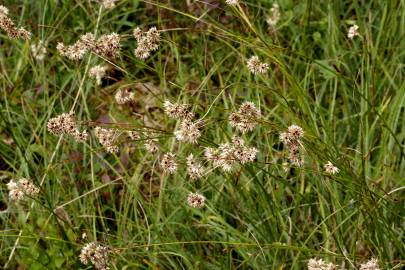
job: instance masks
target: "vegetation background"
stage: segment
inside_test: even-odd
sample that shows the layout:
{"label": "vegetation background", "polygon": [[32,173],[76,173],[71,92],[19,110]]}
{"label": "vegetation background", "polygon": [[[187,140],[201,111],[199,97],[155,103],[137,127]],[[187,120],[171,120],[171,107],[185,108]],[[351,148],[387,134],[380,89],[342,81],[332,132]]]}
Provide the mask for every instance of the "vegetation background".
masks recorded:
{"label": "vegetation background", "polygon": [[[309,258],[318,257],[353,270],[373,256],[379,260],[382,269],[401,269],[405,264],[404,214],[405,182],[404,142],[405,138],[405,0],[278,0],[282,17],[274,28],[265,23],[274,0],[241,1],[240,7],[231,7],[218,0],[118,1],[115,9],[103,10],[95,1],[7,0],[0,3],[10,9],[10,18],[33,33],[31,41],[10,40],[4,32],[0,32],[0,129],[1,223],[0,264],[12,269],[90,269],[79,262],[80,249],[86,242],[96,240],[112,248],[110,269],[304,269]],[[244,101],[251,101],[260,106],[263,117],[260,127],[243,136],[247,143],[259,149],[258,160],[228,174],[217,168],[200,180],[192,182],[185,174],[185,158],[190,152],[202,159],[204,147],[213,146],[230,139],[236,132],[228,123],[228,115]],[[162,152],[176,152],[182,164],[176,175],[166,176],[159,167],[159,156],[146,153],[142,140],[122,143],[119,154],[107,154],[94,138],[82,145],[66,137],[61,139],[49,133],[46,127],[47,120],[72,108],[85,127],[100,123],[122,129],[143,131],[153,127]],[[95,54],[75,63],[57,53],[56,44],[61,41],[72,45],[82,34],[95,31],[99,34],[118,33],[123,36],[120,58],[111,62],[111,69],[100,87],[87,74],[88,67],[107,62]],[[164,115],[163,100],[190,103],[199,118],[206,114],[203,135],[197,145],[179,144],[172,134],[177,123]],[[305,165],[300,168],[283,169],[285,154],[277,136],[293,123],[304,128]],[[145,61],[137,60],[133,53],[136,43],[131,33],[137,25],[145,29],[155,25],[162,33],[158,51]],[[43,181],[39,198],[18,204],[9,201],[6,183],[24,176],[38,185]],[[268,74],[253,76],[246,67],[246,59],[255,54],[271,65]],[[136,92],[136,103],[119,107],[114,100],[114,92],[127,86]],[[187,193],[197,191],[207,197],[206,206],[200,210],[186,204]],[[47,54],[42,62],[34,58],[29,46],[41,40],[46,44]],[[341,170],[333,176],[323,173],[323,166],[329,160]],[[360,36],[352,40],[347,38],[348,27],[358,23]]]}

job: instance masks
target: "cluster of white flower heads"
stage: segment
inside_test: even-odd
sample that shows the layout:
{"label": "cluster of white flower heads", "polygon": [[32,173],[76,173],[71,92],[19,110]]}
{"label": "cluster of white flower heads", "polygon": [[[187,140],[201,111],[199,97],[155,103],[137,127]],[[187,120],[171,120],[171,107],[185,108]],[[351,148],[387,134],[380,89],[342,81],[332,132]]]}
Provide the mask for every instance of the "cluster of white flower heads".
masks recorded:
{"label": "cluster of white flower heads", "polygon": [[186,119],[181,122],[179,129],[174,132],[174,134],[177,140],[184,142],[192,143],[196,143],[198,138],[202,135],[198,128],[198,123],[192,121],[188,119]]}
{"label": "cluster of white flower heads", "polygon": [[128,88],[123,88],[125,89],[120,89],[116,92],[115,96],[115,100],[117,104],[122,105],[124,104],[133,102],[135,99],[135,94]]}
{"label": "cluster of white flower heads", "polygon": [[105,148],[107,152],[111,153],[115,153],[119,152],[119,148],[117,145],[118,131],[115,129],[107,129],[99,127],[95,127],[95,135],[96,137],[99,141],[101,145]]}
{"label": "cluster of white flower heads", "polygon": [[60,42],[57,45],[57,49],[61,55],[66,57],[72,60],[79,60],[83,58],[86,53],[90,51],[105,58],[113,59],[119,57],[120,43],[120,36],[116,33],[112,33],[107,35],[103,35],[98,39],[91,33],[87,33],[81,36],[79,40],[74,43],[73,45],[67,46]]}
{"label": "cluster of white flower heads", "polygon": [[359,27],[359,26],[355,24],[349,28],[347,35],[349,39],[353,39],[355,36],[359,36],[360,35],[358,31]]}
{"label": "cluster of white flower heads", "polygon": [[25,178],[22,178],[16,182],[12,179],[7,185],[7,187],[9,191],[9,198],[13,201],[18,201],[23,199],[25,195],[31,196],[32,197],[38,194],[40,189],[30,182]]}
{"label": "cluster of white flower heads", "polygon": [[73,112],[69,112],[71,113],[64,113],[56,117],[49,119],[48,124],[47,122],[47,127],[50,132],[56,135],[59,135],[66,134],[73,137],[73,138],[79,142],[83,142],[87,140],[89,136],[87,131],[85,130],[81,132],[79,131],[77,123]]}
{"label": "cluster of white flower heads", "polygon": [[101,0],[100,3],[101,6],[105,9],[111,9],[115,7],[115,3],[119,0]]}
{"label": "cluster of white flower heads", "polygon": [[32,44],[31,47],[31,51],[34,58],[39,61],[43,61],[45,58],[47,51],[47,50],[43,42],[41,41],[40,41],[36,44]]}
{"label": "cluster of white flower heads", "polygon": [[239,2],[239,0],[226,0],[226,2],[225,0],[226,4],[231,5],[229,6],[234,6],[238,4]]}
{"label": "cluster of white flower heads", "polygon": [[240,107],[237,112],[235,112],[231,113],[229,117],[229,121],[231,125],[232,126],[244,133],[251,131],[256,127],[257,123],[257,119],[260,118],[261,114],[260,110],[256,107],[254,103],[250,102],[244,102]]}
{"label": "cluster of white flower heads", "polygon": [[102,84],[102,79],[105,77],[106,73],[107,69],[108,71],[108,66],[104,65],[96,65],[89,70],[89,74],[92,78],[96,79],[97,86]]}
{"label": "cluster of white flower heads", "polygon": [[269,26],[273,27],[277,24],[280,19],[281,15],[280,12],[280,8],[278,4],[277,3],[273,3],[272,8],[270,10],[270,16],[268,17],[266,21],[269,25]]}
{"label": "cluster of white flower heads", "polygon": [[374,258],[371,259],[367,262],[360,265],[360,269],[358,270],[381,270],[379,266],[378,260]]}
{"label": "cluster of white flower heads", "polygon": [[335,264],[329,263],[326,262],[321,259],[320,259],[313,258],[309,260],[307,265],[308,269],[309,270],[336,270],[337,268]]}
{"label": "cluster of white flower heads", "polygon": [[178,166],[178,164],[176,160],[176,156],[172,153],[165,153],[162,157],[161,162],[161,166],[164,172],[166,172],[170,174],[174,174],[177,170]]}
{"label": "cluster of white flower heads", "polygon": [[157,29],[158,28],[154,27],[150,28],[147,32],[144,32],[138,27],[134,29],[133,34],[137,41],[137,47],[134,52],[136,57],[143,60],[149,57],[152,51],[153,51],[157,50],[159,46],[160,34]]}
{"label": "cluster of white flower heads", "polygon": [[238,163],[245,164],[249,162],[253,162],[256,158],[258,151],[255,147],[249,147],[244,145],[244,141],[241,137],[234,136],[232,139],[232,143],[225,143],[221,144],[218,148],[205,148],[205,155],[206,159],[212,162],[214,167],[221,167],[223,170],[228,172],[232,170]]}
{"label": "cluster of white flower heads", "polygon": [[339,168],[336,167],[329,161],[324,165],[324,169],[327,174],[329,174],[333,175],[339,173]]}
{"label": "cluster of white flower heads", "polygon": [[109,250],[107,246],[103,246],[95,242],[93,242],[86,244],[81,250],[81,252],[79,256],[80,261],[87,266],[90,262],[93,266],[94,264],[95,269],[102,270],[109,270],[110,268],[108,267],[109,259],[108,254]]}
{"label": "cluster of white flower heads", "polygon": [[188,202],[189,206],[196,208],[203,208],[205,205],[205,197],[202,195],[197,193],[193,193],[191,191],[188,195],[187,200],[187,204]]}
{"label": "cluster of white flower heads", "polygon": [[253,56],[248,59],[247,64],[248,69],[254,74],[263,74],[267,72],[269,68],[269,64],[267,63],[261,62],[258,56]]}
{"label": "cluster of white flower heads", "polygon": [[16,27],[14,23],[8,16],[9,10],[5,6],[1,5],[0,6],[0,28],[4,30],[7,34],[9,38],[14,39],[19,38],[24,40],[28,40],[31,39],[31,33],[25,29],[21,27],[21,28]]}
{"label": "cluster of white flower heads", "polygon": [[190,106],[188,104],[184,104],[172,103],[169,101],[165,101],[163,107],[164,105],[165,112],[168,116],[172,118],[181,120],[186,119],[191,119],[195,116],[194,115],[193,113],[189,111]]}
{"label": "cluster of white flower heads", "polygon": [[287,132],[282,132],[279,137],[281,142],[286,146],[289,152],[289,159],[292,164],[298,166],[302,166],[303,162],[300,149],[301,151],[302,145],[300,139],[303,137],[304,133],[303,129],[300,127],[296,125],[292,125],[288,128]]}
{"label": "cluster of white flower heads", "polygon": [[187,167],[187,173],[193,181],[194,180],[195,180],[202,177],[204,172],[204,168],[203,167],[200,163],[196,162],[193,154],[191,154],[187,157],[186,161]]}

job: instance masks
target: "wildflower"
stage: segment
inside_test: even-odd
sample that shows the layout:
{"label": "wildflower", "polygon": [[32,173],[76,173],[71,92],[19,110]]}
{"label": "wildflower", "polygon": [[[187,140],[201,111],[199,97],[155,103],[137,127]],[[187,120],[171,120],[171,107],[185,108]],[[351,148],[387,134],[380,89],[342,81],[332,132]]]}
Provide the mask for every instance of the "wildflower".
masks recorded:
{"label": "wildflower", "polygon": [[175,103],[174,104],[169,101],[165,101],[164,104],[165,113],[170,117],[172,118],[179,119],[190,119],[195,115],[191,112],[189,112],[189,105],[185,104],[181,104]]}
{"label": "wildflower", "polygon": [[307,264],[308,270],[335,270],[336,268],[336,266],[331,263],[328,263],[320,259],[313,258],[308,261],[308,266]]}
{"label": "wildflower", "polygon": [[193,154],[190,154],[187,158],[187,172],[190,177],[190,178],[194,180],[202,177],[203,173],[204,170],[202,165],[196,162],[195,161]]}
{"label": "wildflower", "polygon": [[359,28],[358,25],[354,24],[356,25],[351,26],[348,31],[348,34],[347,35],[349,39],[353,39],[355,36],[359,36],[360,35],[358,31]]}
{"label": "wildflower", "polygon": [[134,29],[133,34],[137,41],[137,47],[134,52],[136,57],[143,60],[149,57],[152,51],[153,51],[157,50],[159,46],[158,43],[160,38],[160,34],[157,29],[158,28],[154,27],[150,28],[147,32],[142,32],[142,30],[138,27]]}
{"label": "wildflower", "polygon": [[117,135],[117,130],[113,129],[107,129],[99,127],[95,127],[95,135],[99,141],[102,146],[107,150],[107,152],[113,153],[117,153],[119,150],[118,146],[116,145]]}
{"label": "wildflower", "polygon": [[378,260],[374,258],[371,259],[367,262],[360,265],[360,270],[380,270],[378,262]]}
{"label": "wildflower", "polygon": [[187,204],[188,202],[189,206],[197,208],[203,208],[205,205],[205,198],[204,196],[197,193],[193,193],[191,191],[188,195],[187,200]]}
{"label": "wildflower", "polygon": [[23,199],[24,195],[33,196],[37,195],[39,192],[39,188],[35,186],[35,185],[31,183],[25,178],[21,178],[18,182],[14,182],[12,179],[7,185],[7,187],[9,191],[9,196],[12,201],[18,201]]}
{"label": "wildflower", "polygon": [[151,139],[147,139],[149,140],[146,140],[144,145],[146,150],[150,153],[156,153],[158,151],[158,147],[156,143],[156,140]]}
{"label": "wildflower", "polygon": [[329,160],[324,166],[324,169],[327,174],[331,174],[333,175],[338,173],[339,171],[339,169],[333,165]]}
{"label": "wildflower", "polygon": [[271,16],[267,19],[267,23],[271,26],[273,27],[277,24],[280,19],[280,9],[278,4],[277,3],[273,3],[272,8],[270,10]]}
{"label": "wildflower", "polygon": [[292,125],[288,128],[287,132],[284,132],[280,133],[279,137],[281,142],[285,145],[289,152],[289,156],[288,156],[291,163],[298,166],[302,166],[303,162],[300,151],[301,147],[301,144],[300,139],[304,136],[304,132],[302,128],[296,125]]}
{"label": "wildflower", "polygon": [[205,155],[206,159],[213,162],[214,167],[221,167],[225,171],[231,171],[238,162],[245,164],[249,162],[253,162],[257,156],[258,150],[253,147],[248,147],[244,145],[244,141],[240,138],[235,136],[232,139],[232,143],[224,143],[220,145],[217,149],[211,148],[205,148]]}
{"label": "wildflower", "polygon": [[64,113],[56,117],[49,119],[47,125],[48,130],[52,133],[56,135],[59,135],[66,134],[76,139],[77,141],[82,142],[86,141],[88,139],[88,135],[87,131],[82,131],[81,133],[78,129],[78,125],[76,122],[73,111],[69,113]]}
{"label": "wildflower", "polygon": [[132,140],[139,140],[140,138],[140,134],[136,131],[127,131],[128,137]]}
{"label": "wildflower", "polygon": [[95,269],[102,270],[109,270],[108,264],[109,260],[108,255],[108,247],[100,245],[95,242],[93,242],[86,244],[81,250],[81,252],[79,256],[80,261],[87,266],[90,262],[93,266],[94,264]]}
{"label": "wildflower", "polygon": [[257,108],[256,107],[254,103],[250,102],[244,102],[240,107],[238,111],[233,113],[229,116],[229,121],[231,125],[231,126],[235,127],[241,131],[243,133],[245,133],[254,129],[256,125],[257,124],[256,119],[260,117],[261,114],[259,109]]}
{"label": "wildflower", "polygon": [[90,69],[89,74],[90,76],[96,79],[97,85],[101,85],[102,81],[102,78],[104,78],[106,74],[106,72],[108,68],[108,66],[96,65]]}
{"label": "wildflower", "polygon": [[119,1],[117,0],[101,0],[100,3],[101,6],[105,9],[110,9],[115,7],[115,2]]}
{"label": "wildflower", "polygon": [[178,167],[178,165],[175,159],[175,155],[172,153],[167,153],[163,155],[161,162],[161,166],[164,172],[169,172],[167,173],[171,174],[175,173]]}
{"label": "wildflower", "polygon": [[239,0],[226,0],[226,2],[225,0],[226,4],[231,5],[229,6],[234,6],[238,4],[239,4]]}
{"label": "wildflower", "polygon": [[180,125],[180,129],[175,131],[174,133],[177,140],[192,143],[196,143],[198,138],[202,135],[198,128],[198,124],[192,122],[188,119],[186,119],[182,121]]}
{"label": "wildflower", "polygon": [[31,51],[34,58],[39,61],[43,61],[45,57],[47,52],[46,48],[43,43],[44,42],[40,41],[36,44],[32,44],[31,47]]}
{"label": "wildflower", "polygon": [[127,88],[118,90],[115,95],[115,99],[117,103],[117,104],[122,105],[128,103],[129,103],[135,100],[134,95],[135,94],[128,89]]}
{"label": "wildflower", "polygon": [[25,29],[21,27],[22,28],[17,28],[14,23],[8,16],[9,10],[4,6],[0,5],[0,28],[4,30],[7,34],[9,38],[13,39],[18,38],[25,40],[29,40],[31,37],[31,33]]}
{"label": "wildflower", "polygon": [[74,43],[73,45],[67,46],[62,43],[61,42],[57,44],[57,49],[61,55],[66,57],[72,60],[79,60],[83,58],[85,54],[89,51],[106,58],[114,58],[118,57],[120,48],[120,37],[117,33],[112,33],[108,35],[103,35],[97,40],[93,33],[88,33],[81,36],[79,40]]}
{"label": "wildflower", "polygon": [[248,58],[247,65],[248,69],[254,74],[263,74],[267,72],[269,68],[269,64],[261,62],[258,56],[252,56],[249,60]]}

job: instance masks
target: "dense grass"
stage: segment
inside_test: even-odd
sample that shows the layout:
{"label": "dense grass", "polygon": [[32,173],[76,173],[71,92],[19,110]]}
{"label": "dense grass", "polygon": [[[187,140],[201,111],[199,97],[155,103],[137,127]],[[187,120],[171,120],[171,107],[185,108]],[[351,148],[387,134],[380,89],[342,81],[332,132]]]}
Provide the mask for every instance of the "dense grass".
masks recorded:
{"label": "dense grass", "polygon": [[[88,269],[78,259],[81,247],[89,241],[96,240],[111,247],[111,269],[304,269],[309,258],[320,257],[352,270],[371,257],[378,258],[382,269],[401,269],[405,264],[404,207],[405,163],[404,152],[405,130],[405,1],[361,0],[318,1],[279,0],[282,16],[275,29],[269,28],[265,21],[273,0],[246,1],[238,7],[229,7],[222,1],[120,1],[113,10],[101,10],[94,1],[6,1],[2,4],[10,8],[10,17],[33,33],[31,42],[8,39],[4,32],[0,32],[0,116],[1,234],[0,263],[13,269]],[[220,145],[237,133],[228,123],[228,114],[236,110],[243,101],[251,101],[260,106],[263,115],[259,127],[243,136],[247,143],[259,149],[257,161],[240,167],[231,173],[216,169],[195,183],[185,173],[185,158],[191,152],[202,160],[204,147]],[[118,155],[106,153],[94,137],[82,145],[65,136],[60,138],[49,133],[45,126],[49,119],[72,108],[84,126],[94,127],[97,121],[120,129],[143,131],[144,135],[139,141],[123,142]],[[116,32],[124,36],[120,58],[112,61],[108,79],[99,87],[85,74],[89,67],[107,62],[95,54],[75,63],[59,55],[56,49],[57,42],[73,43],[82,34],[95,31],[99,34]],[[164,114],[162,104],[166,99],[191,104],[199,118],[205,115],[203,133],[197,145],[178,143],[172,133],[178,123]],[[285,151],[279,141],[279,133],[295,123],[304,129],[305,165],[284,171]],[[136,59],[133,53],[136,43],[130,36],[136,26],[149,27],[154,25],[163,31],[159,50],[144,62]],[[16,204],[9,201],[6,182],[22,177],[28,178],[42,188],[39,197]],[[181,165],[179,171],[171,177],[161,172],[158,155],[167,151],[177,152]],[[255,54],[272,66],[267,74],[255,76],[246,68],[246,59]],[[127,86],[136,91],[137,103],[120,107],[114,100],[115,91]],[[207,198],[207,205],[201,209],[189,208],[185,199],[189,191],[198,191]],[[30,45],[40,40],[47,44],[48,53],[44,61],[36,61],[31,54]],[[146,152],[142,141],[147,137],[158,138],[161,151],[156,156]],[[347,38],[347,31],[353,21],[359,25],[361,36],[351,40]],[[329,160],[341,170],[339,174],[331,176],[324,173],[323,166]],[[89,239],[80,238],[85,231]]]}

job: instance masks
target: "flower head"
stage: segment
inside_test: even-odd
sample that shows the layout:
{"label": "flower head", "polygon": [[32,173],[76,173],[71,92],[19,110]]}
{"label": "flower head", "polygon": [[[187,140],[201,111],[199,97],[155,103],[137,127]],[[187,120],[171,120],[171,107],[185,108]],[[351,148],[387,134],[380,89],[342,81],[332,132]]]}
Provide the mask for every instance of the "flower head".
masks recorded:
{"label": "flower head", "polygon": [[367,262],[360,265],[360,270],[380,270],[378,262],[378,260],[374,258],[371,259]]}
{"label": "flower head", "polygon": [[44,42],[40,41],[36,44],[32,44],[31,47],[31,51],[34,58],[39,61],[43,61],[45,58],[47,52],[46,48],[43,43]]}
{"label": "flower head", "polygon": [[119,89],[115,95],[115,99],[117,103],[117,104],[122,105],[128,103],[129,103],[135,100],[135,96],[134,92],[130,91],[130,89],[126,88],[122,89]]}
{"label": "flower head", "polygon": [[308,266],[307,264],[308,270],[335,270],[336,268],[336,266],[334,264],[325,262],[321,259],[319,259],[313,258],[308,261]]}
{"label": "flower head", "polygon": [[238,4],[239,2],[239,0],[226,0],[226,2],[225,0],[226,4],[231,5],[229,6],[234,6]]}
{"label": "flower head", "polygon": [[331,174],[333,175],[339,173],[339,168],[335,167],[329,160],[324,166],[324,169],[327,174]]}
{"label": "flower head", "polygon": [[254,103],[250,102],[244,102],[240,107],[238,111],[236,112],[231,113],[229,117],[229,123],[230,121],[231,126],[235,127],[243,133],[245,133],[254,129],[257,124],[257,120],[261,115],[260,110],[256,107]]}
{"label": "flower head", "polygon": [[176,156],[172,153],[167,153],[163,155],[161,162],[161,166],[164,172],[171,174],[175,173],[177,171],[178,165],[176,159],[175,160]]}
{"label": "flower head", "polygon": [[263,74],[267,72],[269,68],[269,64],[261,62],[258,56],[252,56],[247,62],[247,66],[250,71],[254,74]]}
{"label": "flower head", "polygon": [[156,142],[156,140],[152,139],[148,139],[146,140],[144,145],[146,150],[147,150],[147,152],[151,153],[155,153],[159,150],[158,146]]}
{"label": "flower head", "polygon": [[102,270],[109,270],[108,263],[109,262],[108,253],[109,249],[105,246],[103,246],[95,242],[93,242],[86,244],[81,250],[81,252],[79,256],[80,261],[87,266],[90,262],[93,266],[94,264],[95,269]]}
{"label": "flower head", "polygon": [[190,154],[187,158],[187,172],[191,179],[195,180],[202,177],[203,173],[204,170],[202,165],[201,164],[196,162],[194,157],[193,154]]}
{"label": "flower head", "polygon": [[193,118],[194,114],[188,110],[190,106],[188,104],[184,104],[172,103],[169,101],[165,101],[164,104],[165,113],[170,117],[172,118],[179,119],[189,119]]}
{"label": "flower head", "polygon": [[197,193],[193,193],[191,191],[188,195],[187,200],[187,204],[188,202],[189,206],[197,208],[201,208],[205,206],[205,198],[204,196]]}
{"label": "flower head", "polygon": [[19,28],[15,26],[14,22],[8,17],[9,9],[4,6],[0,5],[0,28],[4,30],[7,34],[9,38],[13,39],[18,38],[25,40],[27,40],[31,39],[31,33],[24,28],[22,27]]}
{"label": "flower head", "polygon": [[180,127],[179,129],[174,132],[176,139],[180,141],[192,143],[196,143],[198,138],[202,135],[198,128],[198,124],[190,121],[189,119],[186,119],[181,122]]}
{"label": "flower head", "polygon": [[356,25],[351,26],[348,31],[347,35],[349,39],[353,39],[355,36],[359,36],[360,35],[358,31],[359,28],[358,25],[354,24]]}
{"label": "flower head", "polygon": [[277,3],[273,3],[272,8],[270,10],[270,16],[266,21],[269,25],[273,27],[277,24],[280,19],[281,14],[280,13],[280,9],[278,4]]}
{"label": "flower head", "polygon": [[138,27],[134,29],[133,34],[137,41],[137,47],[134,52],[136,57],[143,60],[149,57],[152,51],[153,51],[157,50],[159,46],[160,34],[157,29],[158,28],[154,27],[150,28],[147,32],[142,32],[142,30]]}
{"label": "flower head", "polygon": [[117,145],[118,131],[115,129],[107,129],[99,127],[95,127],[95,135],[99,141],[102,146],[110,153],[116,153],[120,150],[119,149]]}
{"label": "flower head", "polygon": [[9,191],[9,196],[12,201],[18,201],[23,199],[25,195],[32,196],[30,197],[37,195],[39,192],[39,188],[30,182],[25,178],[21,178],[20,180],[16,182],[12,180],[7,184],[7,187]]}
{"label": "flower head", "polygon": [[104,78],[106,74],[107,69],[108,71],[108,66],[97,65],[93,67],[89,70],[89,75],[94,78],[96,79],[97,86],[102,84],[102,78]]}
{"label": "flower head", "polygon": [[119,1],[117,0],[100,0],[100,5],[105,9],[110,9],[115,7],[115,2]]}
{"label": "flower head", "polygon": [[52,133],[56,135],[59,135],[66,134],[72,137],[77,140],[77,141],[82,142],[86,141],[88,138],[88,132],[84,130],[80,132],[73,112],[69,112],[71,113],[64,113],[56,117],[49,119],[47,125],[48,130]]}

